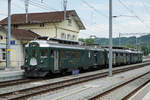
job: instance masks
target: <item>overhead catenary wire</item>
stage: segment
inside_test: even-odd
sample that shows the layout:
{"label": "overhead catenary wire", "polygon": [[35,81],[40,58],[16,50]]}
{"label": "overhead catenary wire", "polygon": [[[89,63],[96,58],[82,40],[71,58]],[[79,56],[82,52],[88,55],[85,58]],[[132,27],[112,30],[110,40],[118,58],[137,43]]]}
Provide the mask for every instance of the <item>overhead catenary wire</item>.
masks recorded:
{"label": "overhead catenary wire", "polygon": [[102,16],[106,18],[108,18],[108,16],[104,14],[91,5],[86,1],[85,0],[81,0],[81,1],[94,11]]}
{"label": "overhead catenary wire", "polygon": [[[36,0],[29,0],[32,1],[34,3],[38,4],[38,5],[46,7],[52,10],[58,10],[58,9],[51,7],[43,1],[40,3],[34,1]],[[41,5],[41,3],[42,3],[42,4]],[[45,5],[42,5],[43,4]]]}
{"label": "overhead catenary wire", "polygon": [[134,11],[131,9],[124,3],[120,0],[118,0],[120,4],[126,8],[130,13],[134,15],[137,20],[143,24],[146,28],[150,29],[150,26],[145,23],[140,17],[136,15]]}
{"label": "overhead catenary wire", "polygon": [[[40,8],[44,10],[50,11],[51,10],[57,10],[57,9],[47,6],[46,5],[44,2],[43,4],[45,4],[45,5],[43,5],[37,2],[30,0],[29,0],[29,4],[36,7]],[[26,0],[22,0],[20,1],[24,1]]]}
{"label": "overhead catenary wire", "polygon": [[150,11],[149,10],[147,7],[147,6],[144,1],[140,0],[141,1],[144,8],[146,12],[150,15]]}

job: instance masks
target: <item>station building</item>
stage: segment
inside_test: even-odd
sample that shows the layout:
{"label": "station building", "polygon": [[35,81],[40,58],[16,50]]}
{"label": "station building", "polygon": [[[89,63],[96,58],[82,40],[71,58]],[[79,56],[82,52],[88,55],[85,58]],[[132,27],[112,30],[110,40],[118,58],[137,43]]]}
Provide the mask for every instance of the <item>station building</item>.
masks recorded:
{"label": "station building", "polygon": [[[35,13],[29,13],[28,16],[28,21],[26,24],[26,14],[15,14],[11,15],[11,31],[12,29],[11,36],[11,66],[18,67],[22,65],[24,61],[24,47],[28,42],[29,41],[34,39],[40,36],[47,36],[53,38],[59,39],[72,40],[77,41],[78,39],[78,34],[80,31],[85,29],[85,27],[77,14],[75,10],[70,10],[66,12],[66,20],[64,20],[64,11],[49,12]],[[7,28],[8,18],[6,18],[0,21],[0,27],[0,67],[5,67],[6,65],[6,40]]]}

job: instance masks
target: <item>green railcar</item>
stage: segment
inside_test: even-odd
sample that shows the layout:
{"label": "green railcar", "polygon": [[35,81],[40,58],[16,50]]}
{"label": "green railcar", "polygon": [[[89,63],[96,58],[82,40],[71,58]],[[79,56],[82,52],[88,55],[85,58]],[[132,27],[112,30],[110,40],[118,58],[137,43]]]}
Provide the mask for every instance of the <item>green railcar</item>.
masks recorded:
{"label": "green railcar", "polygon": [[26,47],[25,51],[26,51],[25,63],[23,67],[21,68],[25,70],[25,76],[30,77],[42,77],[48,74],[49,73],[56,73],[71,72],[72,70],[81,69],[88,69],[96,66],[97,68],[98,66],[100,67],[105,65],[105,60],[106,62],[104,55],[105,57],[104,49],[100,49],[90,48],[86,46],[74,46],[58,44],[53,43],[49,43],[41,41],[31,41]]}

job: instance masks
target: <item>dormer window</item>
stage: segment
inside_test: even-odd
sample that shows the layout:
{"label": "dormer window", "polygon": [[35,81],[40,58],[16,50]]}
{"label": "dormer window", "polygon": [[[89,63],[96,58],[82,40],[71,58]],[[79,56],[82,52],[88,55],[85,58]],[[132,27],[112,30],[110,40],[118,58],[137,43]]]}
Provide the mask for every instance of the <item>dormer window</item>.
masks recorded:
{"label": "dormer window", "polygon": [[41,22],[40,27],[44,27],[44,23],[42,23]]}
{"label": "dormer window", "polygon": [[68,19],[68,25],[71,26],[72,24],[72,20],[70,19]]}
{"label": "dormer window", "polygon": [[15,29],[18,28],[18,25],[14,24],[13,26]]}

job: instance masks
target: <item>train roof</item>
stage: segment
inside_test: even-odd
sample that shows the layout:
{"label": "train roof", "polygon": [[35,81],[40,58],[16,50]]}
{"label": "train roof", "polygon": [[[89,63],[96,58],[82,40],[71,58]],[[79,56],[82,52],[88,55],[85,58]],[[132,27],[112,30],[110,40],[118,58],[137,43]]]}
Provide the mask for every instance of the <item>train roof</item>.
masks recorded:
{"label": "train roof", "polygon": [[[92,50],[99,51],[97,50],[104,51],[105,50],[109,52],[109,48],[102,48],[99,46],[95,45],[91,46],[77,45],[73,44],[75,45],[63,44],[61,44],[53,41],[41,40],[33,40],[29,42],[26,46],[27,47],[29,47],[29,43],[33,43],[34,42],[38,43],[40,47],[45,47],[60,48],[71,49],[86,50]],[[126,49],[113,49],[113,52],[117,52],[132,53],[141,53],[142,55],[142,52],[141,51]]]}
{"label": "train roof", "polygon": [[51,41],[41,40],[32,40],[34,41],[30,41],[26,46],[27,47],[29,47],[29,43],[35,42],[39,44],[40,47],[47,47],[60,48],[73,49],[86,50],[105,50],[101,48],[97,48],[96,46],[90,46],[76,45],[62,44]]}

